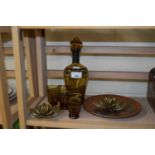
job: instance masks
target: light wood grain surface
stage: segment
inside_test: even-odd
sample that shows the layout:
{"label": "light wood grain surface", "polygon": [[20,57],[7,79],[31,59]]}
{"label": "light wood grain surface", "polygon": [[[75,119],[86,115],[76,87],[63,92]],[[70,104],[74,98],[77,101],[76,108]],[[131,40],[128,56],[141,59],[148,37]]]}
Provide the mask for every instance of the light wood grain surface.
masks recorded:
{"label": "light wood grain surface", "polygon": [[[89,47],[90,46],[85,46],[82,50],[81,55],[88,56],[127,56],[144,57],[155,57],[155,47],[116,47],[99,47],[95,46]],[[46,51],[47,55],[71,55],[70,51],[70,47],[68,46],[46,46]],[[13,49],[10,47],[3,47],[3,50],[6,56],[12,56],[13,54]]]}
{"label": "light wood grain surface", "polygon": [[29,89],[30,97],[37,97],[39,96],[38,85],[38,77],[36,76],[38,72],[37,71],[36,53],[36,46],[34,32],[32,31],[25,31],[24,34],[24,48],[25,46],[24,50],[26,55],[27,69],[27,75],[29,82]]}
{"label": "light wood grain surface", "polygon": [[11,115],[9,103],[8,91],[7,80],[5,70],[4,58],[4,54],[2,50],[2,45],[1,36],[1,32],[0,35],[0,113],[2,120],[1,118],[1,122],[3,126],[3,128],[10,128],[12,127],[11,120]]}
{"label": "light wood grain surface", "polygon": [[153,26],[19,26],[20,29],[155,29],[155,27]]}
{"label": "light wood grain surface", "polygon": [[11,33],[11,26],[0,26],[0,33]]}
{"label": "light wood grain surface", "polygon": [[[90,46],[84,46],[82,50],[81,55],[100,56],[146,56],[150,57],[155,56],[155,48],[153,47],[110,47],[102,46],[104,47]],[[71,55],[70,48],[69,46],[46,46],[46,53],[49,55]]]}
{"label": "light wood grain surface", "polygon": [[[146,72],[127,72],[111,71],[89,71],[89,80],[101,80],[118,81],[130,81],[143,82],[148,81],[148,73]],[[47,78],[50,79],[63,79],[63,71],[61,70],[48,70],[46,74],[47,74]],[[6,70],[6,76],[9,78],[13,78],[14,80],[15,76],[15,71],[13,70],[8,70],[7,72]],[[28,76],[26,73],[26,77],[28,78]]]}
{"label": "light wood grain surface", "polygon": [[38,82],[39,96],[45,96],[46,94],[47,76],[46,78],[46,61],[45,46],[45,41],[44,32],[41,30],[37,30],[35,31],[36,41],[36,53],[37,69],[38,73],[37,74],[38,78]]}
{"label": "light wood grain surface", "polygon": [[18,82],[16,84],[17,89],[18,105],[18,109],[20,109],[18,113],[19,114],[20,126],[21,128],[25,128],[26,127],[26,123],[27,109],[27,99],[26,86],[26,82],[25,69],[24,58],[23,45],[21,41],[20,34],[20,32],[17,27],[12,27],[12,31],[13,45],[13,49],[15,61],[16,70],[15,75],[16,75],[16,79]]}
{"label": "light wood grain surface", "polygon": [[80,118],[75,120],[68,117],[68,111],[64,111],[60,116],[53,118],[48,119],[44,119],[34,118],[30,116],[29,117],[27,121],[27,125],[34,126],[48,127],[59,128],[88,128],[86,129],[95,128],[102,128],[100,129],[109,128],[155,128],[155,115],[150,106],[148,103],[146,98],[136,98],[137,102],[138,100],[142,106],[143,109],[142,109],[141,113],[133,117],[121,119],[111,119],[100,117],[98,117],[87,112],[82,108],[81,110],[80,117]]}

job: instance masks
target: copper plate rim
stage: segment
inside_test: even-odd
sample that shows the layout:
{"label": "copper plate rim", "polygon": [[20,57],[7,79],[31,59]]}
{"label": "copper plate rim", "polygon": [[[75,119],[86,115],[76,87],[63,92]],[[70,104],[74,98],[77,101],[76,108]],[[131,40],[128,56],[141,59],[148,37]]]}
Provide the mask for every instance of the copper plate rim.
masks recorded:
{"label": "copper plate rim", "polygon": [[[111,94],[104,94],[100,95],[97,95],[88,97],[84,102],[83,106],[84,108],[87,112],[100,117],[115,119],[129,118],[130,117],[135,116],[141,112],[142,111],[142,107],[140,103],[134,99],[129,97],[119,95]],[[136,111],[133,113],[129,113],[128,115],[124,115],[123,117],[123,115],[117,116],[108,115],[104,114],[103,115],[95,112],[96,111],[93,111],[89,110],[87,106],[85,105],[88,104],[87,102],[89,102],[89,104],[91,104],[93,103],[89,101],[89,100],[93,101],[95,97],[95,99],[102,97],[103,97],[105,96],[110,96],[122,98],[130,101],[134,101],[134,103],[135,103],[137,107],[137,111]]]}

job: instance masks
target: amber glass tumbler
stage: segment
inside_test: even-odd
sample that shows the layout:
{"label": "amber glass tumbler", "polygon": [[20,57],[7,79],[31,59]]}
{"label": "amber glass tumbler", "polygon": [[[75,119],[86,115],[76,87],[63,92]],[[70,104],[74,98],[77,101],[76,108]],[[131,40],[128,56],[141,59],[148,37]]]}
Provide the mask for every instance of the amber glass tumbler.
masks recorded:
{"label": "amber glass tumbler", "polygon": [[66,86],[62,85],[57,86],[59,87],[59,96],[60,108],[63,110],[67,110],[68,108],[68,96]]}
{"label": "amber glass tumbler", "polygon": [[48,102],[53,106],[57,105],[59,102],[59,87],[56,85],[48,85],[48,86],[47,90]]}

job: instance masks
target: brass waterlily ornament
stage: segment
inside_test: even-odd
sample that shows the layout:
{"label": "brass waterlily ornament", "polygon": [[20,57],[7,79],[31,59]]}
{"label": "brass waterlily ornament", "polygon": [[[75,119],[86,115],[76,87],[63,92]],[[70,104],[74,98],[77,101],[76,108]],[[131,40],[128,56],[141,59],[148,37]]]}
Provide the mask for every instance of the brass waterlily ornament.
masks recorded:
{"label": "brass waterlily ornament", "polygon": [[106,97],[102,100],[101,100],[96,104],[95,104],[97,108],[103,109],[103,110],[112,112],[116,111],[120,111],[124,109],[126,105],[125,103],[118,101],[117,101],[115,97]]}
{"label": "brass waterlily ornament", "polygon": [[40,117],[44,117],[52,115],[54,112],[52,105],[47,102],[45,102],[41,104],[36,106],[34,109],[30,109],[32,116]]}
{"label": "brass waterlily ornament", "polygon": [[61,114],[63,112],[60,108],[60,105],[59,104],[55,106],[53,106],[47,101],[45,102],[44,102],[36,106],[35,108],[31,109],[30,110],[31,114],[33,117],[44,118],[49,118],[53,117],[52,118],[57,116]]}

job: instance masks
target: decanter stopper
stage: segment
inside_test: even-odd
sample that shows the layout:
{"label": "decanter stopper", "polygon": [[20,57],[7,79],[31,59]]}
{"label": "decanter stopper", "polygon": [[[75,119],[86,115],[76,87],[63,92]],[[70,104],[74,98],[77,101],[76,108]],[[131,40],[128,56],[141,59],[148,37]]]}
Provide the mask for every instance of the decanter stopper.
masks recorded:
{"label": "decanter stopper", "polygon": [[71,51],[74,52],[79,52],[81,50],[82,46],[82,42],[78,37],[74,37],[72,41],[70,42],[71,46]]}

